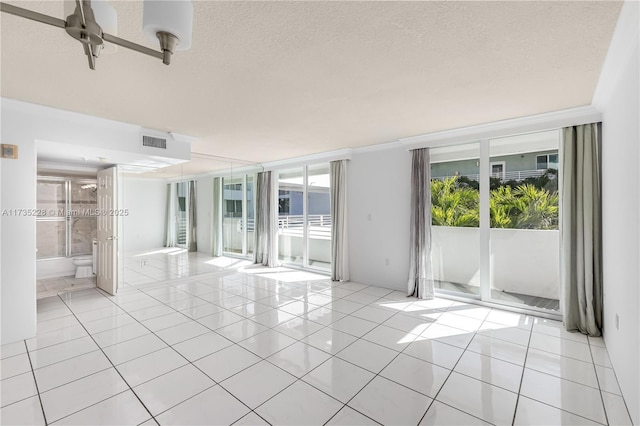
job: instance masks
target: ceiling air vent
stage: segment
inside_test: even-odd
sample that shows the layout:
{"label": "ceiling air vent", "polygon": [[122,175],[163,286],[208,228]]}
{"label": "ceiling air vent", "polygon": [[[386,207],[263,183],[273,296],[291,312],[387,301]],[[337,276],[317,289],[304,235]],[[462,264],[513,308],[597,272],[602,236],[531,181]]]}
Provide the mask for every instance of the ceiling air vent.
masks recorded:
{"label": "ceiling air vent", "polygon": [[160,138],[151,136],[143,135],[142,138],[142,145],[146,147],[150,147],[162,149],[166,149],[167,147],[167,140],[163,138]]}

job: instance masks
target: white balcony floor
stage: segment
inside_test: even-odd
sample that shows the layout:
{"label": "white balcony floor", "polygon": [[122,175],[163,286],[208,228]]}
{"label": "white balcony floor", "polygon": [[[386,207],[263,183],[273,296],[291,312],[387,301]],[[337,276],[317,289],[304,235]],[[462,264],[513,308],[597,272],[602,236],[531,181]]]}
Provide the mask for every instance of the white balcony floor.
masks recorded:
{"label": "white balcony floor", "polygon": [[442,299],[424,301],[406,297],[404,293],[358,283],[332,283],[325,276],[283,268],[248,267],[240,271],[234,269],[245,264],[235,259],[212,259],[196,255],[158,253],[130,258],[126,267],[137,273],[116,298],[92,288],[38,300],[38,335],[34,338],[1,347],[0,424],[269,424],[455,424],[459,425],[484,424],[631,424],[602,340],[567,332],[555,321]]}
{"label": "white balcony floor", "polygon": [[[559,312],[559,300],[533,296],[514,292],[509,292],[495,289],[491,289],[491,293],[492,301],[497,303],[506,302],[518,305],[524,305],[524,307],[529,307]],[[463,284],[444,281],[435,281],[435,287],[450,292],[459,293],[460,296],[467,296],[469,295],[478,296],[480,292],[479,287]]]}

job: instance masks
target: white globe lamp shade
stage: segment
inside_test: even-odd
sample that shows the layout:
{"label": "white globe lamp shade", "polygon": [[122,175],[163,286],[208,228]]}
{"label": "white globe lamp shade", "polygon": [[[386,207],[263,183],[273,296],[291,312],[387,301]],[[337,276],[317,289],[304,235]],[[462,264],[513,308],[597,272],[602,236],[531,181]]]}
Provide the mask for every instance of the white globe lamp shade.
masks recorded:
{"label": "white globe lamp shade", "polygon": [[192,42],[193,12],[193,3],[189,0],[145,0],[143,4],[143,31],[149,41],[155,44],[158,40],[157,33],[162,32],[168,33],[178,38],[179,42],[176,47],[177,51],[190,49]]}

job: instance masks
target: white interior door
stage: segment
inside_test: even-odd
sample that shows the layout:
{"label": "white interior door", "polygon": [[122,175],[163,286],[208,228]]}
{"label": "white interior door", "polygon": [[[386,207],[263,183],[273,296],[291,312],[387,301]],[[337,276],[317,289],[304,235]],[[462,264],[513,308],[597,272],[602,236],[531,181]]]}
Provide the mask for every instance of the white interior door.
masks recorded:
{"label": "white interior door", "polygon": [[97,238],[98,242],[97,253],[97,287],[114,296],[117,292],[118,274],[118,223],[117,170],[115,166],[98,172],[97,206],[98,210],[97,223]]}

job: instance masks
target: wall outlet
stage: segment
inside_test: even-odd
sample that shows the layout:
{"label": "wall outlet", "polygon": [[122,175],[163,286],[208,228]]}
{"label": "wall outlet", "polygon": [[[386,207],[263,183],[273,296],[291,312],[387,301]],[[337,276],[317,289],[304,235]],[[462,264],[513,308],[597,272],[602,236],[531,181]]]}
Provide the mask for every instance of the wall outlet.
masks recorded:
{"label": "wall outlet", "polygon": [[617,313],[615,316],[615,326],[618,331],[619,329],[619,316]]}
{"label": "wall outlet", "polygon": [[385,258],[385,266],[389,266],[390,265],[390,261],[389,258]]}

